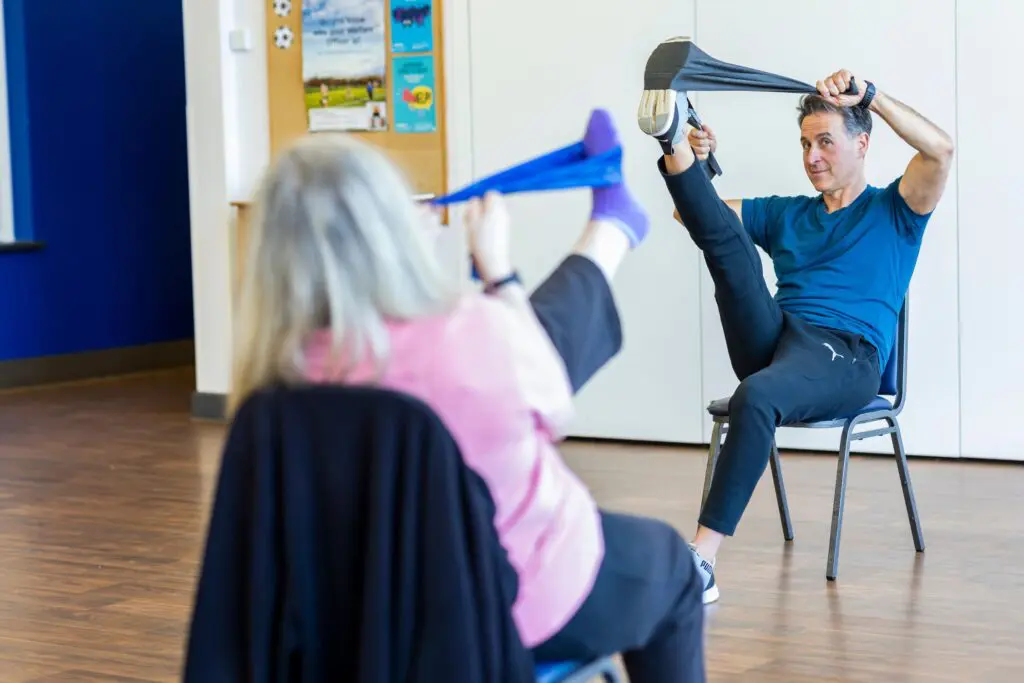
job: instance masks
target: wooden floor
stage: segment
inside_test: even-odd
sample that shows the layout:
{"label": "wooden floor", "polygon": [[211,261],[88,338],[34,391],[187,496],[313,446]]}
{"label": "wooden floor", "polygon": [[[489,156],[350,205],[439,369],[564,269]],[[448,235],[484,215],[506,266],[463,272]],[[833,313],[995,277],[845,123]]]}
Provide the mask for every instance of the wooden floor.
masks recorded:
{"label": "wooden floor", "polygon": [[[789,545],[782,538],[769,478],[759,489],[736,537],[722,550],[717,571],[723,599],[708,612],[707,658],[710,682],[792,683],[835,681],[879,682],[926,681],[1017,683],[1024,678],[1024,466],[914,460],[911,465],[928,547],[925,555],[914,554],[894,462],[879,458],[853,458],[838,582],[824,580],[835,458],[785,454],[783,460],[797,538]],[[0,394],[0,683],[107,681],[178,681],[186,624],[224,427],[189,421],[190,373],[173,372],[122,380]],[[699,502],[704,454],[694,449],[573,443],[565,454],[605,507],[663,517],[691,536]]]}

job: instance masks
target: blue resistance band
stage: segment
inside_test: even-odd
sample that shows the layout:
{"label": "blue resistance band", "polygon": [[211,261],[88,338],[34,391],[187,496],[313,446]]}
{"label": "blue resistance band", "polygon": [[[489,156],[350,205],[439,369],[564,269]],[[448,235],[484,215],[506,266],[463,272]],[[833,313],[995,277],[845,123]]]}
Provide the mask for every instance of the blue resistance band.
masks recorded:
{"label": "blue resistance band", "polygon": [[622,182],[621,162],[623,149],[617,147],[602,154],[588,157],[583,149],[583,142],[579,141],[534,158],[520,164],[486,177],[452,193],[432,200],[435,205],[445,206],[462,202],[485,195],[489,190],[505,194],[585,188],[602,187]]}
{"label": "blue resistance band", "polygon": [[[617,147],[602,154],[588,157],[585,153],[582,140],[528,160],[522,163],[486,177],[452,193],[435,199],[431,202],[438,206],[447,206],[484,196],[489,190],[505,194],[610,186],[622,182],[621,162],[623,149]],[[477,282],[481,279],[471,258],[471,278]]]}

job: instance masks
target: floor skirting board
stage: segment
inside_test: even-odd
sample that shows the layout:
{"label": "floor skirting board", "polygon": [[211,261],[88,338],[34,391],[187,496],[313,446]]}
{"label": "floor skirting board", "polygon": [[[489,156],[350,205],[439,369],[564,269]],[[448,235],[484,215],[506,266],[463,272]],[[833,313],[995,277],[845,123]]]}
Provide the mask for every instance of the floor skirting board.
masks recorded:
{"label": "floor skirting board", "polygon": [[201,392],[196,391],[192,393],[191,402],[191,416],[198,419],[222,421],[226,419],[227,395],[219,393]]}
{"label": "floor skirting board", "polygon": [[13,360],[0,362],[0,389],[7,389],[99,378],[187,366],[194,364],[194,341],[190,340],[167,342],[78,353]]}

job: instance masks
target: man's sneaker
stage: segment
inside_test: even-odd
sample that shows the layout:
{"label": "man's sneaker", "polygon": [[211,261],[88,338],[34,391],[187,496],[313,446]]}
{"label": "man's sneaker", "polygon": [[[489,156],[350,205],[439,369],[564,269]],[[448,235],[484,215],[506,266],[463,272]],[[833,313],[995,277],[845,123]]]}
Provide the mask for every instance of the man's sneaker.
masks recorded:
{"label": "man's sneaker", "polygon": [[[688,37],[675,37],[662,42],[651,54],[645,67],[644,90],[638,110],[637,118],[640,129],[658,141],[665,155],[674,155],[676,147],[682,143],[686,130],[684,123],[700,130],[703,125],[685,91],[678,89],[683,83],[679,77],[690,56],[691,50],[699,52]],[[722,174],[722,167],[711,153],[702,164],[710,178]]]}
{"label": "man's sneaker", "polygon": [[703,604],[706,605],[717,601],[720,597],[719,590],[716,583],[714,573],[714,562],[709,562],[702,557],[698,552],[695,546],[692,544],[688,544],[693,555],[695,564],[703,584]]}
{"label": "man's sneaker", "polygon": [[686,37],[675,37],[662,42],[652,53],[646,64],[644,80],[645,87],[638,110],[637,118],[640,129],[660,142],[665,153],[671,154],[674,146],[681,142],[685,131],[683,114],[690,110],[687,94],[672,89],[672,81],[685,60],[685,51],[689,49],[690,39]]}
{"label": "man's sneaker", "polygon": [[680,113],[688,108],[688,99],[685,92],[677,93],[672,90],[662,90],[654,91],[644,90],[637,113],[638,125],[643,132],[651,136],[660,143],[664,154],[674,154],[674,148],[682,143],[686,131],[685,122]]}

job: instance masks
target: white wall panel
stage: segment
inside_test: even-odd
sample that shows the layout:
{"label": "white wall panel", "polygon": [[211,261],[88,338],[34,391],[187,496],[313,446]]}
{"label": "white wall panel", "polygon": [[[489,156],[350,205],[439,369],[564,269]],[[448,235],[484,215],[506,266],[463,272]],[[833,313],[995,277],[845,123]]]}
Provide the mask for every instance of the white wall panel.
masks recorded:
{"label": "white wall panel", "polygon": [[997,3],[990,0],[959,2],[957,21],[960,196],[959,219],[962,400],[962,456],[1024,461],[1024,302],[1024,268],[1020,267],[1024,246],[1024,221],[1017,201],[1024,186],[1024,140],[1020,132],[1024,93],[1014,85],[1024,61],[1024,48],[1019,29],[1024,18],[1024,6],[1020,3]]}
{"label": "white wall panel", "polygon": [[[624,138],[624,170],[639,199],[652,214],[653,228],[651,238],[627,259],[615,283],[625,334],[625,350],[583,391],[578,402],[579,415],[573,431],[578,435],[614,438],[695,442],[701,439],[700,346],[698,253],[671,217],[671,203],[655,165],[661,150],[638,130],[635,115],[643,85],[643,69],[650,52],[664,37],[693,30],[693,4],[685,0],[646,0],[643,12],[583,11],[574,3],[527,0],[514,3],[474,0],[469,4],[471,69],[473,168],[478,177],[580,139],[591,108],[603,106],[612,112]],[[590,209],[589,190],[509,197],[514,220],[514,258],[528,284],[535,285],[566,254],[580,233]]]}

